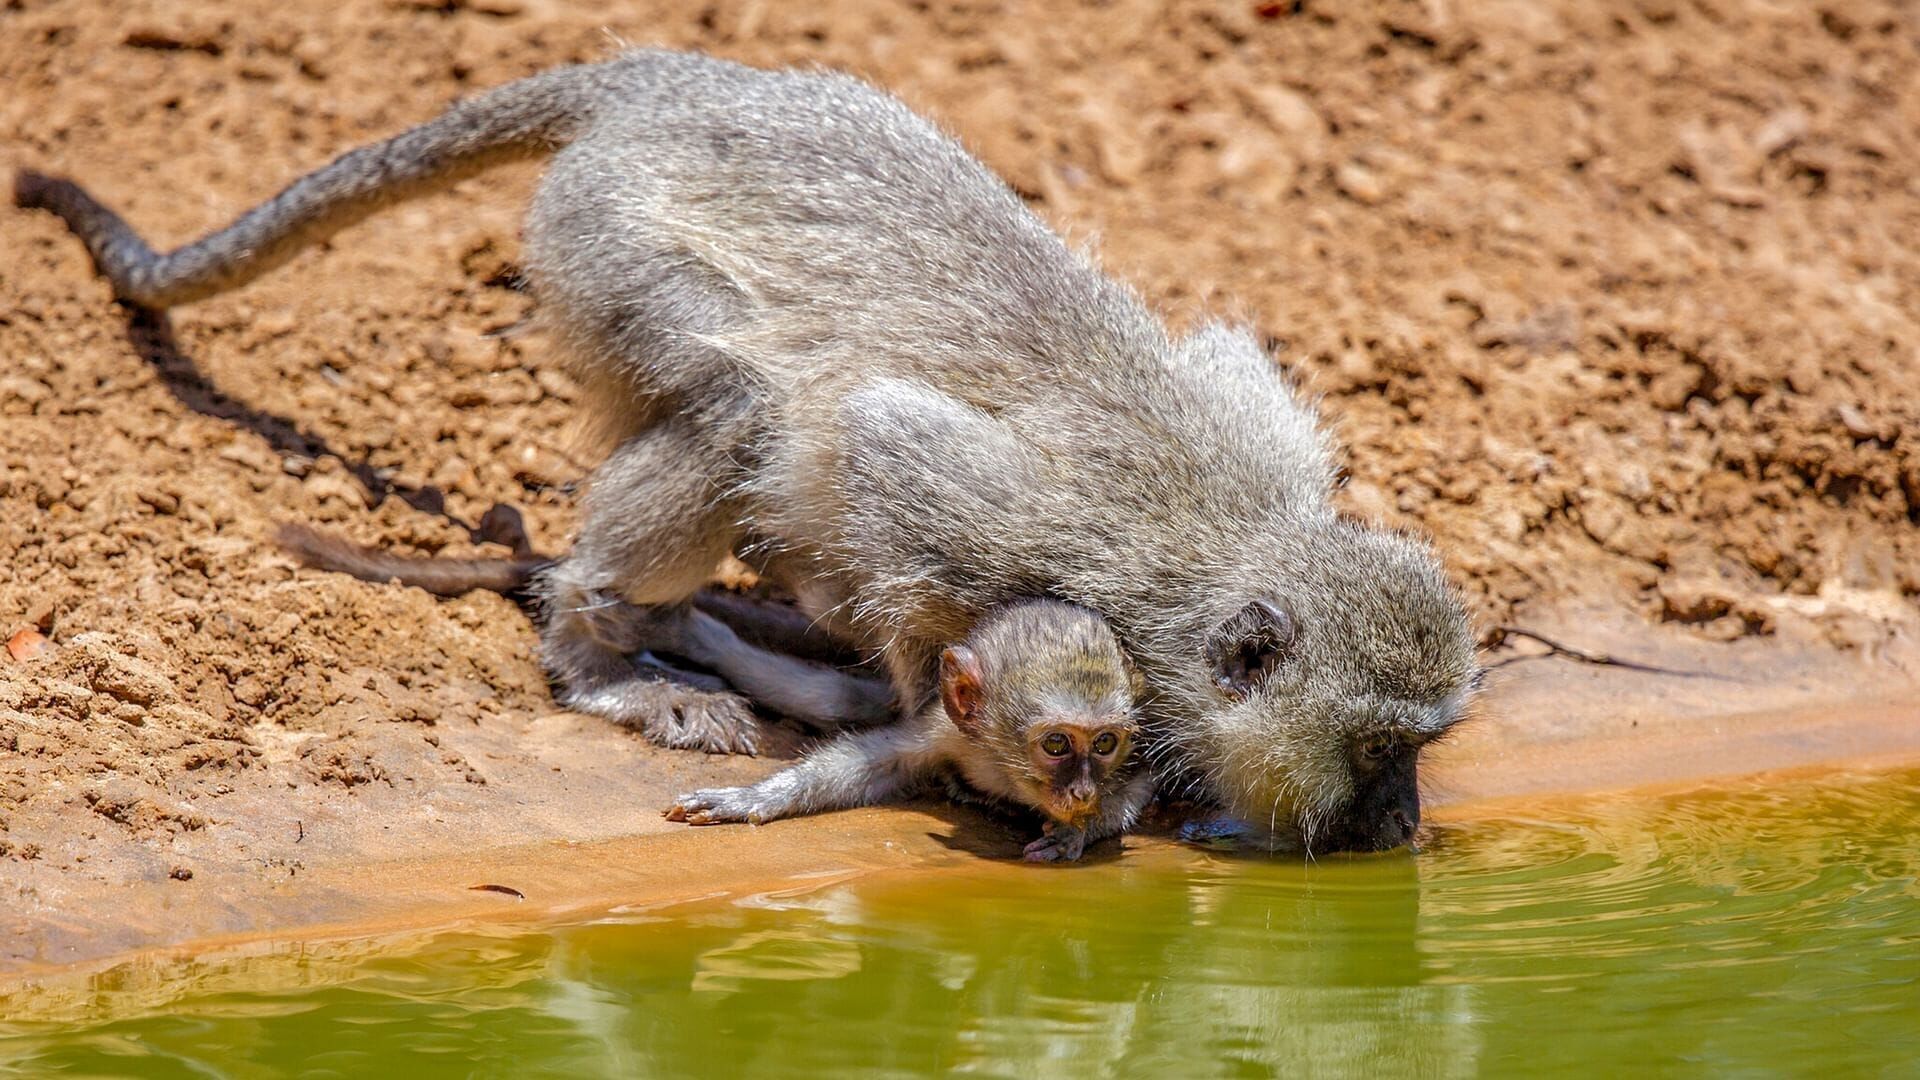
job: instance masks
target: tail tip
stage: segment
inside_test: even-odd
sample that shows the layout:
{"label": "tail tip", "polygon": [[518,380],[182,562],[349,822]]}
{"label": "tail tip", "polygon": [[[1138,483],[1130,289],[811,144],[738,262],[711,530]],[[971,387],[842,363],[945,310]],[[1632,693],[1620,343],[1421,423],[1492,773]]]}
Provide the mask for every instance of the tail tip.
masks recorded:
{"label": "tail tip", "polygon": [[305,525],[289,521],[280,523],[274,530],[273,542],[283,551],[299,560],[304,565],[312,566],[318,552],[326,546],[326,538],[317,531]]}
{"label": "tail tip", "polygon": [[22,168],[16,171],[13,179],[12,196],[15,206],[28,209],[47,209],[51,204],[53,191],[61,185],[72,186],[70,181],[31,169]]}

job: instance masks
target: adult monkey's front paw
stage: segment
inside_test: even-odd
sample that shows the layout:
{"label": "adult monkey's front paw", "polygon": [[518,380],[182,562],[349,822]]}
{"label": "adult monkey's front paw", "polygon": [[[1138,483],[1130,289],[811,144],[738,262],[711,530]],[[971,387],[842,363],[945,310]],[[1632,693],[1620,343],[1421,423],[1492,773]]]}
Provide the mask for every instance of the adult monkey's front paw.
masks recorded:
{"label": "adult monkey's front paw", "polygon": [[1228,816],[1218,816],[1212,818],[1187,822],[1181,825],[1177,835],[1181,841],[1198,845],[1225,848],[1236,848],[1249,838],[1254,829],[1248,822]]}
{"label": "adult monkey's front paw", "polygon": [[1084,851],[1086,840],[1086,831],[1076,827],[1049,823],[1046,827],[1046,834],[1026,845],[1023,852],[1024,860],[1030,862],[1053,862],[1078,860]]}
{"label": "adult monkey's front paw", "polygon": [[1298,835],[1270,830],[1264,826],[1225,815],[1187,822],[1178,829],[1177,837],[1183,842],[1222,851],[1264,852],[1272,854],[1301,852],[1302,846]]}

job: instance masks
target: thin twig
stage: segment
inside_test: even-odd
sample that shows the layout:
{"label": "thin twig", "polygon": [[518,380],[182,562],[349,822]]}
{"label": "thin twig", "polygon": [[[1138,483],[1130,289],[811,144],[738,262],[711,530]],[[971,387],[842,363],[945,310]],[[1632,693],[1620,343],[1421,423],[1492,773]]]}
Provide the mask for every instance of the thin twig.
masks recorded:
{"label": "thin twig", "polygon": [[1495,628],[1495,639],[1489,643],[1489,648],[1497,648],[1506,643],[1509,637],[1521,637],[1543,645],[1550,651],[1546,654],[1513,656],[1485,666],[1487,671],[1522,661],[1558,657],[1584,663],[1679,677],[1736,681],[1727,676],[1707,672],[1669,668],[1626,659],[1569,646],[1536,632],[1521,628],[1503,625]]}

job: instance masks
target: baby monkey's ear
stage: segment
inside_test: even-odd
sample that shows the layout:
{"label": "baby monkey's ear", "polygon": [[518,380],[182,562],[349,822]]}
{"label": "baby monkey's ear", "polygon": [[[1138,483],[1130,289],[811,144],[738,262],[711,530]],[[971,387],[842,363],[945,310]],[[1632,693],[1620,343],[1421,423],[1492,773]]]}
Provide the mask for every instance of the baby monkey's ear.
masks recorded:
{"label": "baby monkey's ear", "polygon": [[947,715],[957,728],[970,737],[979,735],[982,727],[980,712],[983,687],[983,673],[978,659],[972,650],[962,645],[953,645],[942,652],[939,681],[942,701]]}
{"label": "baby monkey's ear", "polygon": [[1216,685],[1236,700],[1245,698],[1291,655],[1298,636],[1298,625],[1286,607],[1276,600],[1263,598],[1255,600],[1214,629],[1207,639],[1204,652]]}

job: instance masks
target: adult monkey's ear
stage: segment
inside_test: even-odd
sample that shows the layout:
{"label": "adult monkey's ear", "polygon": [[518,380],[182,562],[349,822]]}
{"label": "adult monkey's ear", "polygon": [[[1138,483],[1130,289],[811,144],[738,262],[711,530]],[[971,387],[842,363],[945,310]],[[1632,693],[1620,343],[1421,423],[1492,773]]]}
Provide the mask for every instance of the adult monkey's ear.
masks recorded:
{"label": "adult monkey's ear", "polygon": [[972,650],[961,644],[945,648],[941,657],[939,682],[942,701],[947,716],[959,730],[971,737],[979,734],[982,726],[980,712],[983,689],[983,673],[979,660]]}
{"label": "adult monkey's ear", "polygon": [[1136,706],[1145,699],[1148,693],[1148,683],[1137,665],[1123,648],[1120,654],[1122,669],[1128,686],[1131,699],[1130,704]]}
{"label": "adult monkey's ear", "polygon": [[1290,612],[1277,600],[1263,598],[1254,600],[1210,632],[1205,645],[1205,656],[1216,686],[1233,698],[1244,699],[1290,656],[1298,637],[1298,626]]}

